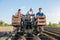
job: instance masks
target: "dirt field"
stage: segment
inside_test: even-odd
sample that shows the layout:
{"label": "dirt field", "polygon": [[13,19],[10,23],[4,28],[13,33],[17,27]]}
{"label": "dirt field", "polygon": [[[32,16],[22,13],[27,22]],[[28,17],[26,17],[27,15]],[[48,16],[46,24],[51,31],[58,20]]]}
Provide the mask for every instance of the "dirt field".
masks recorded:
{"label": "dirt field", "polygon": [[[45,27],[45,30],[50,31],[55,33],[60,34],[60,27]],[[13,31],[13,27],[12,26],[8,26],[8,27],[3,26],[1,27],[0,28],[0,32],[8,32],[8,31],[12,32]]]}
{"label": "dirt field", "polygon": [[11,26],[4,27],[6,26],[4,26],[0,26],[0,32],[2,32],[13,31],[13,27]]}
{"label": "dirt field", "polygon": [[45,27],[45,30],[48,31],[55,33],[60,35],[60,27]]}

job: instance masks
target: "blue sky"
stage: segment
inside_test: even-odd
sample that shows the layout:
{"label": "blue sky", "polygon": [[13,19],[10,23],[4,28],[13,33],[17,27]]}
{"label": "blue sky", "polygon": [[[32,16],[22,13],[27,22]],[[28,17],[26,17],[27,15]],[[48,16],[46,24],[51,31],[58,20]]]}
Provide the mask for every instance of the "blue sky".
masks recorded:
{"label": "blue sky", "polygon": [[16,13],[19,8],[23,9],[22,10],[22,13],[25,14],[26,14],[26,12],[30,9],[28,8],[33,8],[34,13],[37,13],[38,12],[38,8],[41,8],[39,7],[43,8],[43,13],[46,15],[47,23],[51,21],[53,23],[58,23],[60,20],[60,0],[0,0],[0,20],[6,21],[5,22],[10,24],[12,19],[12,15]]}

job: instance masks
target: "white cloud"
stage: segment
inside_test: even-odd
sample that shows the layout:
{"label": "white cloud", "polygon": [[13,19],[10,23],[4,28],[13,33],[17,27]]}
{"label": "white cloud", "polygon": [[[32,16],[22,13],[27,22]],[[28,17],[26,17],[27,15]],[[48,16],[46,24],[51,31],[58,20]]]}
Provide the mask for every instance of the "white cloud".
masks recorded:
{"label": "white cloud", "polygon": [[49,22],[49,21],[53,23],[57,23],[60,22],[60,6],[59,5],[55,5],[57,6],[52,9],[51,8],[51,12],[47,14],[47,22]]}

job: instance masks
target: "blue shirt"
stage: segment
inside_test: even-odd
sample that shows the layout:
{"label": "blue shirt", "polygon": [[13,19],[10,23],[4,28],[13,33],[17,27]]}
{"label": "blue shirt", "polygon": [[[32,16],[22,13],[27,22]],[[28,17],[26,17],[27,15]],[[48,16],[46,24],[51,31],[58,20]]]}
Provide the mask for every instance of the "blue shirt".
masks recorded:
{"label": "blue shirt", "polygon": [[44,14],[39,12],[35,15],[38,16],[44,16]]}

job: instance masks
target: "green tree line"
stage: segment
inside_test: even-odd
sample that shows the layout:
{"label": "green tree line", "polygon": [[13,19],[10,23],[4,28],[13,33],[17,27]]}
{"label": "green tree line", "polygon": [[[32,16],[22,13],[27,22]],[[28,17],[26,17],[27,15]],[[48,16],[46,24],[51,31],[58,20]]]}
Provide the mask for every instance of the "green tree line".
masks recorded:
{"label": "green tree line", "polygon": [[2,21],[0,21],[0,26],[13,26],[10,24],[6,23]]}
{"label": "green tree line", "polygon": [[46,25],[51,26],[60,26],[60,21],[57,25],[57,23],[52,23],[50,22]]}
{"label": "green tree line", "polygon": [[[2,21],[0,21],[0,26],[12,26],[12,24],[9,24]],[[48,26],[60,26],[60,21],[58,24],[49,22],[47,25]]]}

